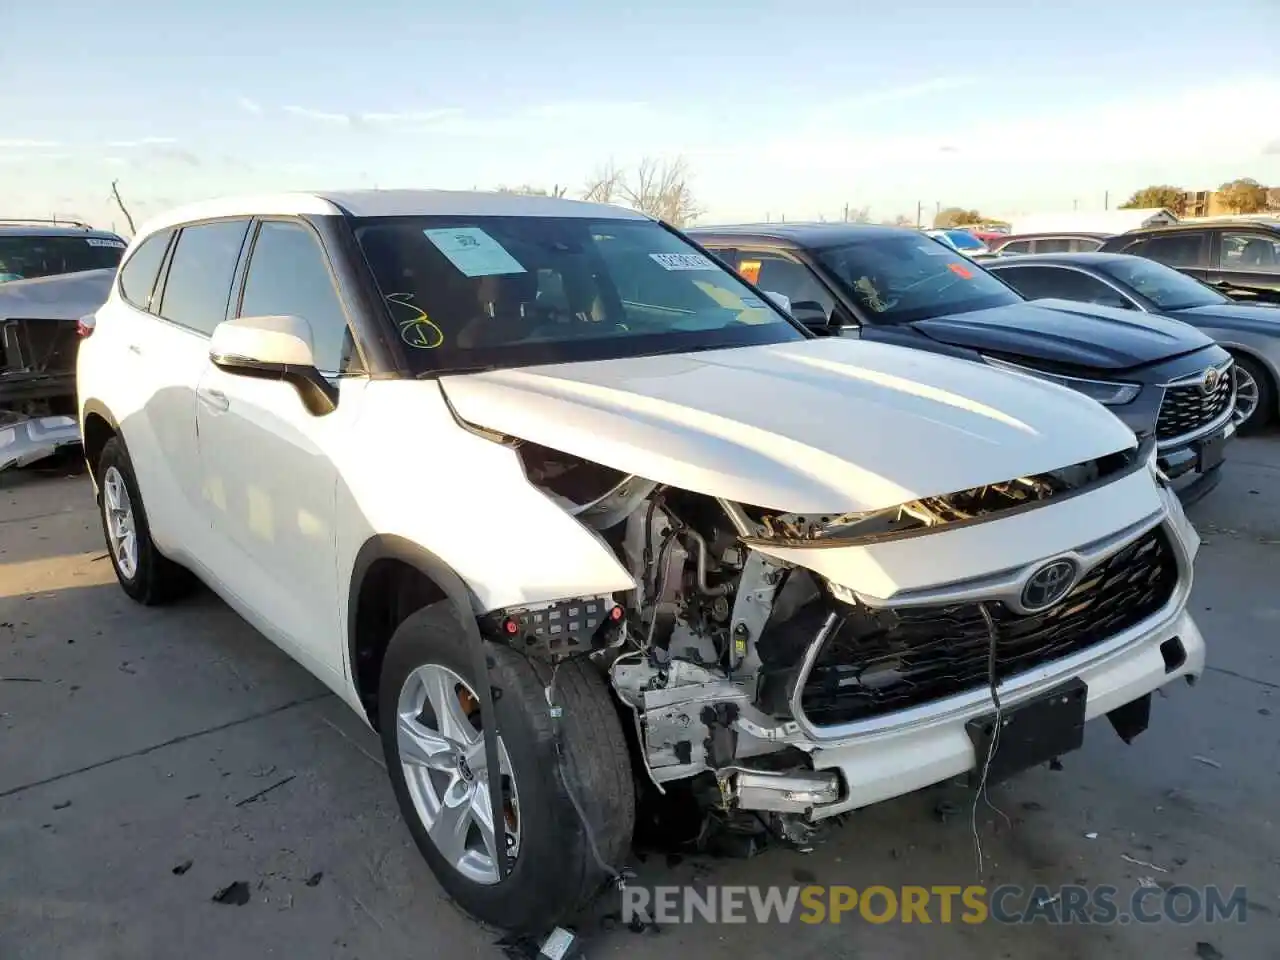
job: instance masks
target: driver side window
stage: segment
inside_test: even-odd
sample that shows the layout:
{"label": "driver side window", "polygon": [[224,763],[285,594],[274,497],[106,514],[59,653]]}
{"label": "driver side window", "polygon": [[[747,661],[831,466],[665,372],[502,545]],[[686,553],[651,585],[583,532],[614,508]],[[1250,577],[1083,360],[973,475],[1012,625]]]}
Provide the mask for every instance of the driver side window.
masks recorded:
{"label": "driver side window", "polygon": [[1076,270],[1044,266],[1021,266],[998,270],[998,275],[1028,299],[1053,298],[1123,309],[1133,309],[1133,304],[1112,287],[1092,276]]}
{"label": "driver side window", "polygon": [[836,303],[835,299],[807,266],[780,254],[764,252],[741,251],[737,267],[739,273],[764,291],[783,294],[789,299],[793,310],[800,304],[816,305],[828,317],[832,316]]}

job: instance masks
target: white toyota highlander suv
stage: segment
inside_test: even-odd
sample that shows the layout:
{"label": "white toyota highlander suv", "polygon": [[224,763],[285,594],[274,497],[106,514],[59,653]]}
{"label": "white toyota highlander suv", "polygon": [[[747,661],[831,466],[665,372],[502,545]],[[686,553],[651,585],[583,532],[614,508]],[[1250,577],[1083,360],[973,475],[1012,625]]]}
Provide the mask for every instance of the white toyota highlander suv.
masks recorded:
{"label": "white toyota highlander suv", "polygon": [[708,831],[761,829],[802,842],[823,819],[968,772],[1000,778],[1078,747],[1085,721],[1105,715],[1126,740],[1145,729],[1153,690],[1203,671],[1204,643],[1186,607],[1198,538],[1145,450],[1110,412],[1074,391],[1018,374],[901,348],[812,336],[769,299],[668,226],[626,209],[547,198],[440,192],[377,191],[231,198],[180,209],[145,226],[130,245],[107,304],[83,323],[78,372],[80,418],[111,557],[123,590],[146,605],[175,598],[198,578],[340,695],[380,733],[395,794],[416,843],[447,891],[472,914],[508,929],[542,928],[575,912],[626,860],[639,796],[656,789],[698,805]]}

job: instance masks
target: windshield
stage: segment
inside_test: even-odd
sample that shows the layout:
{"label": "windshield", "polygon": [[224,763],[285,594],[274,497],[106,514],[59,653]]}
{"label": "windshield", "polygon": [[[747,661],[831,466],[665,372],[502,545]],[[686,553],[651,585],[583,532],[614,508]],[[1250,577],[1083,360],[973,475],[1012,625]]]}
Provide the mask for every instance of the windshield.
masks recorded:
{"label": "windshield", "polygon": [[893,234],[870,235],[863,240],[818,251],[815,257],[874,322],[899,323],[1020,303],[1024,300],[998,279],[945,245],[923,235]]}
{"label": "windshield", "polygon": [[808,336],[736,277],[675,234],[653,221],[538,217],[412,217],[356,220],[356,235],[416,373],[613,358],[800,340]]}
{"label": "windshield", "polygon": [[1229,298],[1177,270],[1154,261],[1136,257],[1103,261],[1099,266],[1102,271],[1146,298],[1160,310],[1175,310],[1229,303]]}
{"label": "windshield", "polygon": [[96,269],[117,267],[125,248],[125,242],[117,238],[65,236],[0,236],[0,282],[23,279],[30,279]]}

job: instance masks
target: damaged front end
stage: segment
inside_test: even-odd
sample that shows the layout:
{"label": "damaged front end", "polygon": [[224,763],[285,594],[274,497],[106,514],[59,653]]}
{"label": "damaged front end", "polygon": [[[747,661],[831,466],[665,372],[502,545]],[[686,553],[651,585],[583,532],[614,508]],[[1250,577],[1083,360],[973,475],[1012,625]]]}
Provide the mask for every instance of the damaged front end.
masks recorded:
{"label": "damaged front end", "polygon": [[[1087,709],[1095,713],[1151,692],[1133,685],[1122,689],[1101,673],[1148,642],[1158,641],[1167,677],[1199,672],[1199,637],[1184,610],[1195,538],[1174,498],[1158,487],[1148,451],[1125,450],[1056,470],[861,513],[805,515],[789,514],[676,488],[532,443],[512,439],[529,481],[608,544],[637,584],[628,594],[493,612],[490,634],[548,659],[585,654],[598,663],[634,720],[641,763],[659,792],[685,781],[720,815],[764,815],[786,837],[797,839],[816,821],[972,770],[976,747],[965,739],[965,723],[988,713],[994,687],[1007,704],[1034,697],[1067,677],[1088,676],[1100,692]],[[1180,631],[1188,643],[1174,650],[1165,640],[1169,630]]]}

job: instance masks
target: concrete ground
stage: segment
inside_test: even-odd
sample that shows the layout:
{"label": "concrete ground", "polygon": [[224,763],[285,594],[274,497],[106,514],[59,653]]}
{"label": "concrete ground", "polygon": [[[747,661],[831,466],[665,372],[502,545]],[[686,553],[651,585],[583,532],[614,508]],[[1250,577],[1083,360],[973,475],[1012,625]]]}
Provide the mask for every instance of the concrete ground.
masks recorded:
{"label": "concrete ground", "polygon": [[[446,901],[399,821],[374,737],[347,708],[207,592],[164,611],[140,608],[116,588],[85,478],[9,472],[0,477],[0,958],[326,958],[495,957],[497,934],[470,922]],[[1206,541],[1199,560],[1193,607],[1211,647],[1209,672],[1195,689],[1177,685],[1155,701],[1151,729],[1127,748],[1103,722],[1090,725],[1084,749],[1065,758],[1065,770],[1038,769],[990,791],[1009,821],[984,808],[978,818],[985,864],[979,875],[966,797],[943,788],[861,811],[812,855],[774,849],[752,860],[712,861],[651,856],[637,866],[645,882],[885,884],[1113,884],[1127,892],[1141,883],[1246,886],[1249,904],[1244,924],[1084,927],[912,924],[673,926],[637,934],[603,920],[586,929],[590,957],[907,957],[922,953],[955,958],[1280,958],[1280,590],[1280,436],[1236,443],[1224,483],[1191,513]],[[247,904],[215,904],[213,894],[238,880],[248,886]]]}

